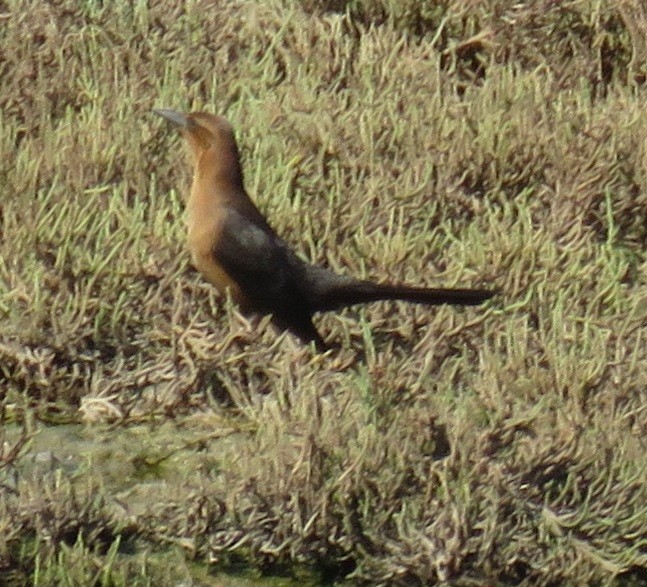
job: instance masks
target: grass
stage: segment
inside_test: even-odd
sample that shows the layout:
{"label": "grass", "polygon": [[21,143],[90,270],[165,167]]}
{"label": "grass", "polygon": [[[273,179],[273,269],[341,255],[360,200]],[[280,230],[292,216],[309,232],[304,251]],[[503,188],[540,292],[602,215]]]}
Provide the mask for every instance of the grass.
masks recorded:
{"label": "grass", "polygon": [[[647,128],[644,98],[647,15],[639,2],[584,1],[509,3],[338,1],[35,3],[0,1],[0,157],[9,164],[0,168],[0,388],[5,442],[0,450],[0,572],[8,584],[128,585],[167,584],[191,577],[196,584],[213,584],[216,572],[243,563],[262,576],[298,576],[305,566],[320,583],[342,580],[372,584],[645,584],[647,573],[646,418],[646,302]],[[341,342],[340,352],[322,357],[258,319],[250,324],[191,268],[184,245],[183,200],[190,178],[181,142],[151,111],[155,106],[222,112],[233,122],[244,158],[246,185],[275,228],[306,258],[357,276],[432,285],[495,285],[502,293],[482,309],[430,308],[381,303],[318,318],[324,338]],[[39,448],[38,435],[60,423],[83,423],[87,434],[99,430],[106,453],[96,462],[79,448],[68,469],[60,459],[61,441]],[[125,490],[145,491],[153,477],[159,492],[129,512]],[[51,467],[30,468],[52,452]],[[144,426],[143,436],[130,438],[134,426]]]}

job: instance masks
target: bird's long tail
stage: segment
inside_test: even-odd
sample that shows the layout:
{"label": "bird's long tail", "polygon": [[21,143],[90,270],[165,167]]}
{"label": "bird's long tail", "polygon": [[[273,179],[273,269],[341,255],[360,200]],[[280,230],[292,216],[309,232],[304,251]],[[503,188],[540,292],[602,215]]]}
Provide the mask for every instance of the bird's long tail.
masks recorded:
{"label": "bird's long tail", "polygon": [[361,303],[383,300],[400,300],[415,303],[434,305],[446,304],[457,305],[477,305],[492,297],[496,292],[491,290],[481,289],[473,289],[427,288],[388,284],[379,284],[363,281],[352,281],[330,287],[318,297],[317,309],[324,311],[333,310]]}

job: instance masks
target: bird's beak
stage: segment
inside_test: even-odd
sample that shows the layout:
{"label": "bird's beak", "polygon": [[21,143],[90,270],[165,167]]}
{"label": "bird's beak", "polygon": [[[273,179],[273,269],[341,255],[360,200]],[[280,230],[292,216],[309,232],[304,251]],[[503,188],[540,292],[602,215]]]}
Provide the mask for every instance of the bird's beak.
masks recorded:
{"label": "bird's beak", "polygon": [[182,129],[188,129],[190,121],[188,117],[184,114],[174,110],[170,109],[154,109],[153,112],[158,115],[161,116]]}

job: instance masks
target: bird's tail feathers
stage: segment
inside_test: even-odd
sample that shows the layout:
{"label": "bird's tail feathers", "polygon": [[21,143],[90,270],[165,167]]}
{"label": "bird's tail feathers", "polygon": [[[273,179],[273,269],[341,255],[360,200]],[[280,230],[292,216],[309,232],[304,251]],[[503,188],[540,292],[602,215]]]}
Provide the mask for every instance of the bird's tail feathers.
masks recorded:
{"label": "bird's tail feathers", "polygon": [[350,283],[346,282],[335,287],[331,287],[319,297],[317,309],[322,311],[333,310],[362,303],[384,300],[398,300],[416,303],[434,305],[446,304],[457,305],[477,305],[492,297],[496,292],[492,290],[481,289],[447,288],[427,288],[388,284],[379,284],[363,281],[354,281]]}

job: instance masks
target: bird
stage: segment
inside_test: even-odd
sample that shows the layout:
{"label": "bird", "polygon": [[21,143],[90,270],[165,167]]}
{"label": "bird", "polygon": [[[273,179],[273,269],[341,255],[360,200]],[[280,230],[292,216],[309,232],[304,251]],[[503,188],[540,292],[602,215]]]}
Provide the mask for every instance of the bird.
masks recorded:
{"label": "bird", "polygon": [[421,304],[478,305],[490,298],[497,292],[491,289],[431,288],[368,281],[336,273],[327,268],[309,263],[298,256],[270,225],[249,196],[245,188],[239,150],[232,125],[225,117],[201,111],[185,113],[170,109],[154,109],[154,113],[164,118],[180,131],[189,148],[193,162],[193,181],[186,203],[188,248],[194,266],[205,279],[221,291],[229,290],[230,295],[244,313],[271,315],[272,322],[281,329],[290,331],[305,344],[314,343],[317,350],[323,352],[332,347],[321,336],[313,324],[313,313],[332,311],[357,304],[383,300],[399,300]]}

